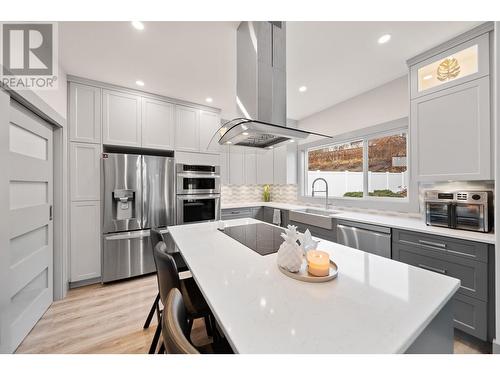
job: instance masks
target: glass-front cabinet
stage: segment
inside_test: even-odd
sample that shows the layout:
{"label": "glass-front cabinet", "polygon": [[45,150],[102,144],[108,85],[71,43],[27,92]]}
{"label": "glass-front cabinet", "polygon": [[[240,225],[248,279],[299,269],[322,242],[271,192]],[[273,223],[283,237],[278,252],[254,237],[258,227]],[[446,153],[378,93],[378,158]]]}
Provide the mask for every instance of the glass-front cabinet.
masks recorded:
{"label": "glass-front cabinet", "polygon": [[411,67],[410,73],[411,89],[411,97],[414,98],[424,95],[478,78],[489,74],[489,47],[488,34],[486,34],[465,42],[453,48],[448,49]]}

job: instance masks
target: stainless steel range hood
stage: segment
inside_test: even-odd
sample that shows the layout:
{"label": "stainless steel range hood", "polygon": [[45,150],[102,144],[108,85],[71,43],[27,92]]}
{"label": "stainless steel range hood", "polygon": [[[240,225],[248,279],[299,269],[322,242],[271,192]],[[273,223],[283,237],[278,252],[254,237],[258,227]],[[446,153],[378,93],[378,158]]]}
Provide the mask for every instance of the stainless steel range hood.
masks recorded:
{"label": "stainless steel range hood", "polygon": [[312,135],[327,137],[323,135],[287,127],[286,104],[286,27],[285,22],[272,22],[261,21],[257,22],[242,22],[237,31],[237,92],[236,103],[241,116],[225,123],[219,130],[217,135],[219,144],[228,144],[242,146],[262,148],[269,148],[287,141],[302,140]]}

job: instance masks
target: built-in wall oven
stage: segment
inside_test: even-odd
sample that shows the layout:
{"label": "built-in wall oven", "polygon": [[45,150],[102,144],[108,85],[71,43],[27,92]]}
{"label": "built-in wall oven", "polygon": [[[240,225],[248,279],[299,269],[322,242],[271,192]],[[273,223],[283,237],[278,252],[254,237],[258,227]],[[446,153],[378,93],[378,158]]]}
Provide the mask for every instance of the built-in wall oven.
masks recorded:
{"label": "built-in wall oven", "polygon": [[491,191],[472,191],[444,192],[431,190],[425,192],[426,222],[427,225],[439,226],[467,230],[483,232],[490,232],[493,226],[493,197]]}
{"label": "built-in wall oven", "polygon": [[196,165],[176,164],[176,180],[177,200],[176,204],[177,220],[177,224],[181,224],[190,223],[220,220],[220,166]]}

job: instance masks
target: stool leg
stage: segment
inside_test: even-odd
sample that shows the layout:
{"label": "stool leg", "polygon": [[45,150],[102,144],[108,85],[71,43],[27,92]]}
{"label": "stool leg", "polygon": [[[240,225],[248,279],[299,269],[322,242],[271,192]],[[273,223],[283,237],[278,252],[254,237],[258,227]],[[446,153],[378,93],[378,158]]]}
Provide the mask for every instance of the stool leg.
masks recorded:
{"label": "stool leg", "polygon": [[204,320],[206,331],[208,336],[211,337],[213,336],[213,328],[212,326],[210,314],[208,314],[204,316]]}
{"label": "stool leg", "polygon": [[158,309],[159,297],[160,299],[159,293],[158,293],[150,310],[146,320],[143,327],[144,329],[148,328],[150,324],[154,314]]}
{"label": "stool leg", "polygon": [[149,350],[149,354],[155,354],[158,343],[160,337],[161,331],[161,327],[162,323],[161,322],[161,317],[152,340],[151,345]]}

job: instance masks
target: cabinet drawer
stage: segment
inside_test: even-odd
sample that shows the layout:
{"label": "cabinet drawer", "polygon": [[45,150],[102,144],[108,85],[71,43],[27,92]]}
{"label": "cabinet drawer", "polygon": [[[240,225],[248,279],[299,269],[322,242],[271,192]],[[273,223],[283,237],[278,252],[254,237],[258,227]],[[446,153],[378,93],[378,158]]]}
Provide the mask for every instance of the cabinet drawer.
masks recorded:
{"label": "cabinet drawer", "polygon": [[242,218],[253,218],[254,214],[253,208],[250,207],[248,208],[223,209],[221,212],[221,216],[222,220],[226,220]]}
{"label": "cabinet drawer", "polygon": [[415,245],[421,248],[442,254],[458,256],[479,261],[486,262],[488,261],[488,244],[464,240],[463,240],[440,236],[430,235],[415,232],[398,230],[394,229],[393,232],[393,241],[405,244]]}
{"label": "cabinet drawer", "polygon": [[398,243],[400,244],[393,244],[393,258],[402,262],[445,275],[460,279],[461,283],[459,293],[472,297],[487,301],[487,264],[457,257],[453,257],[453,261],[449,259],[444,259],[436,257],[432,257],[421,253],[422,250]]}
{"label": "cabinet drawer", "polygon": [[455,327],[482,340],[487,340],[487,303],[461,294],[456,294],[452,302],[453,315]]}

